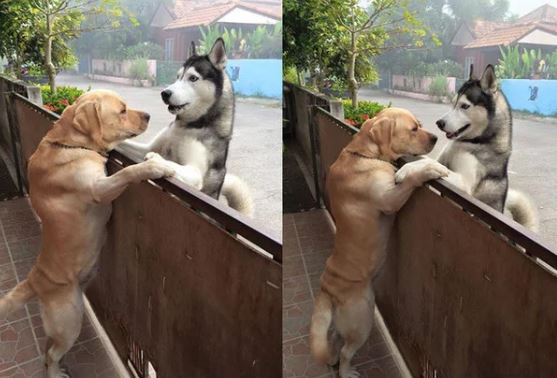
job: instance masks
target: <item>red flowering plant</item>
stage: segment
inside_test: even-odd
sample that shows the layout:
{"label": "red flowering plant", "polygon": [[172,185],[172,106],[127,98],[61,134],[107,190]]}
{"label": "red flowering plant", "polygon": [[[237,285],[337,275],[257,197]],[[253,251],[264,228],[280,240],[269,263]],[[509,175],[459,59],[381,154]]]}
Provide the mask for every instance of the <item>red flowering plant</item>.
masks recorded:
{"label": "red flowering plant", "polygon": [[343,100],[343,106],[344,110],[345,122],[351,125],[359,128],[363,122],[373,117],[382,110],[386,108],[391,106],[390,102],[387,106],[375,102],[365,101],[358,101],[358,108],[353,108],[351,100]]}
{"label": "red flowering plant", "polygon": [[58,87],[54,93],[50,89],[48,85],[44,86],[41,86],[41,91],[43,103],[44,108],[56,113],[61,114],[65,108],[69,106],[74,103],[77,98],[82,95],[85,91],[81,89],[74,87],[68,86],[64,86]]}

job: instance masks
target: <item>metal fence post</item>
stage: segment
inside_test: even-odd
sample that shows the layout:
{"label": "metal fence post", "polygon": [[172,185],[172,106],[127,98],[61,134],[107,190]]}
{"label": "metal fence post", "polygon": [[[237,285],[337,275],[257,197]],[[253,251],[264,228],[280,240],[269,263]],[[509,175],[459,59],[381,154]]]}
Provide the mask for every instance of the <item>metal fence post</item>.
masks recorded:
{"label": "metal fence post", "polygon": [[13,92],[9,92],[11,93],[4,94],[6,104],[10,104],[6,108],[8,118],[9,130],[10,131],[13,156],[17,179],[17,185],[21,196],[25,195],[26,191],[22,175],[22,167],[20,159],[20,141],[18,123],[16,111],[16,106],[13,97]]}
{"label": "metal fence post", "polygon": [[316,199],[316,203],[318,207],[322,207],[323,203],[322,192],[320,186],[320,172],[318,168],[318,128],[315,127],[314,122],[314,118],[315,108],[319,105],[312,105],[308,107],[308,119],[310,138],[311,151],[312,161],[312,166],[315,191]]}

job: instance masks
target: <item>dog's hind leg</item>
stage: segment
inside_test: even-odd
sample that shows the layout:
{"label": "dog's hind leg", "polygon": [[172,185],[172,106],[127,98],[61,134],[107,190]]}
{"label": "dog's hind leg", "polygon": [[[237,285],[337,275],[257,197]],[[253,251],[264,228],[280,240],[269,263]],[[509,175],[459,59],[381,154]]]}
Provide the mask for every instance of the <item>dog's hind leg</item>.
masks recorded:
{"label": "dog's hind leg", "polygon": [[49,295],[48,301],[41,301],[41,313],[44,329],[48,338],[47,345],[45,363],[47,367],[47,378],[69,378],[70,376],[60,368],[59,362],[62,358],[71,348],[79,335],[81,329],[83,314],[83,301],[81,289],[77,286],[69,288],[65,288]]}
{"label": "dog's hind leg", "polygon": [[371,331],[373,322],[374,296],[370,287],[365,295],[355,300],[350,300],[336,309],[335,316],[335,324],[338,331],[344,340],[344,344],[340,352],[339,374],[341,378],[356,378],[360,376],[356,369],[351,366],[351,360],[355,354],[367,340]]}

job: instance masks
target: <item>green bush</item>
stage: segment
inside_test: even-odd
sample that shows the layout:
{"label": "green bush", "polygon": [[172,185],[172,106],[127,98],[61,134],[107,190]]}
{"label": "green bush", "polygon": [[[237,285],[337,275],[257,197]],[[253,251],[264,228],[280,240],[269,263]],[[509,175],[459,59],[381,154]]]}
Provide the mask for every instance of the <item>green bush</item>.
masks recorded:
{"label": "green bush", "polygon": [[149,68],[147,60],[139,58],[140,59],[136,59],[131,63],[129,71],[129,77],[133,79],[140,80],[145,80],[150,79],[149,72]]}
{"label": "green bush", "polygon": [[74,87],[68,86],[64,86],[58,87],[54,93],[50,89],[48,85],[40,86],[43,104],[45,108],[58,114],[61,114],[66,107],[74,103],[77,98],[82,95],[85,91],[81,89]]}
{"label": "green bush", "polygon": [[425,63],[421,62],[414,65],[412,69],[407,72],[402,72],[395,68],[394,71],[399,74],[417,77],[430,76],[438,76],[453,77],[462,78],[463,74],[463,69],[460,64],[450,60],[442,60],[435,63]]}
{"label": "green bush", "polygon": [[352,105],[351,100],[345,99],[342,100],[344,111],[344,117],[346,122],[358,127],[366,120],[374,117],[378,113],[382,110],[386,108],[391,106],[390,102],[387,106],[375,102],[367,101],[358,101],[358,107],[354,108]]}
{"label": "green bush", "polygon": [[134,59],[138,58],[149,59],[154,59],[158,60],[162,59],[164,55],[164,51],[163,47],[159,45],[152,42],[143,42],[125,48],[123,51],[122,58],[125,59]]}
{"label": "green bush", "polygon": [[246,31],[242,29],[228,28],[217,25],[210,26],[200,28],[201,37],[197,49],[198,54],[208,53],[217,38],[221,37],[224,41],[228,58],[233,59],[277,59],[281,57],[282,51],[282,23],[278,23],[273,26],[259,26],[254,30],[250,31]]}
{"label": "green bush", "polygon": [[557,79],[557,50],[550,53],[544,54],[540,49],[536,50],[533,49],[529,50],[515,46],[509,46],[505,48],[500,48],[501,57],[496,68],[496,76],[502,79]]}
{"label": "green bush", "polygon": [[440,101],[448,96],[449,96],[449,92],[447,88],[448,83],[446,77],[439,75],[435,76],[430,85],[428,90],[430,95]]}
{"label": "green bush", "polygon": [[286,67],[286,65],[283,69],[283,80],[291,83],[298,84],[298,80],[297,71],[295,67],[291,66],[292,67]]}

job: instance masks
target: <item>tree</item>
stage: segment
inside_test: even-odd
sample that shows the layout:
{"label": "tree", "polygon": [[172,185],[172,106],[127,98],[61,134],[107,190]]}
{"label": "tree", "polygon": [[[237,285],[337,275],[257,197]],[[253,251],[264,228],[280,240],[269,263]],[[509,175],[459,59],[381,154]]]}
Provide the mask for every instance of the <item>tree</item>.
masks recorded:
{"label": "tree", "polygon": [[[165,4],[170,6],[174,0],[120,0],[121,7],[129,12],[136,20],[130,20],[125,18],[121,20],[120,28],[108,32],[104,30],[85,32],[75,41],[74,45],[77,53],[83,55],[89,55],[94,58],[115,59],[120,59],[123,57],[122,50],[130,46],[136,46],[137,49],[146,42],[154,42],[152,35],[152,30],[150,23],[159,5]],[[85,20],[85,26],[94,20],[89,21]]]}
{"label": "tree", "polygon": [[[58,46],[58,56],[62,58],[72,54],[66,42],[77,37],[85,31],[114,29],[120,27],[120,19],[126,16],[133,21],[133,17],[123,10],[118,0],[6,0],[3,4],[7,13],[1,15],[9,21],[10,28],[5,32],[1,34],[2,42],[11,45],[0,52],[7,56],[16,56],[15,60],[20,64],[25,51],[36,50],[37,42],[43,58],[41,62],[48,76],[51,90],[55,91],[56,62],[53,58],[53,53]],[[15,38],[20,42],[16,43],[11,43],[9,38]],[[87,26],[83,23],[87,19]]]}
{"label": "tree", "polygon": [[333,31],[327,38],[334,42],[333,47],[342,49],[347,59],[347,82],[353,107],[358,107],[358,83],[356,72],[358,59],[368,61],[382,52],[395,48],[415,46],[423,46],[427,33],[422,24],[408,8],[408,2],[403,0],[372,0],[366,8],[360,6],[361,1],[353,0],[330,0],[325,3],[325,14],[329,20],[328,26],[324,31]]}
{"label": "tree", "polygon": [[31,40],[30,35],[24,31],[30,29],[30,20],[26,16],[24,11],[26,4],[26,0],[21,1],[8,1],[0,2],[0,25],[3,25],[0,29],[0,56],[6,57],[10,65],[14,70],[16,75],[20,75],[22,65],[26,59],[27,49]]}
{"label": "tree", "polygon": [[283,0],[283,57],[284,67],[295,67],[298,74],[298,81],[301,82],[300,73],[305,70],[313,71],[319,66],[323,67],[327,65],[324,62],[329,54],[320,40],[323,28],[320,12],[322,8],[320,0],[309,0],[305,1],[291,0]]}

